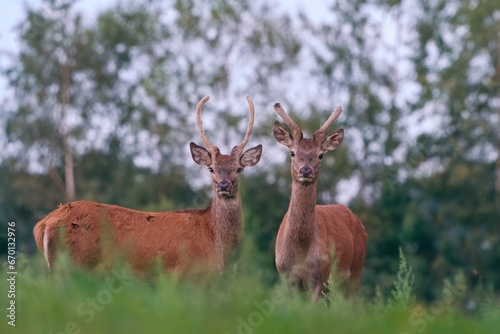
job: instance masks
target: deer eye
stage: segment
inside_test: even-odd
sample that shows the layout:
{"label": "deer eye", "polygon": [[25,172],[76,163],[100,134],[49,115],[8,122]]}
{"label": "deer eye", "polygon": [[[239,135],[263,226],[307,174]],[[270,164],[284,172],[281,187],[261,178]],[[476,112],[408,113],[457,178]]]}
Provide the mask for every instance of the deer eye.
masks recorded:
{"label": "deer eye", "polygon": [[239,167],[241,168],[238,168],[236,172],[239,173],[241,173],[243,170],[243,168]]}
{"label": "deer eye", "polygon": [[289,152],[291,157],[295,157],[295,153],[292,151]]}
{"label": "deer eye", "polygon": [[213,168],[209,167],[208,166],[208,171],[209,169],[210,173],[214,173],[214,172]]}
{"label": "deer eye", "polygon": [[321,160],[323,158],[324,154],[322,153],[321,153],[318,158]]}

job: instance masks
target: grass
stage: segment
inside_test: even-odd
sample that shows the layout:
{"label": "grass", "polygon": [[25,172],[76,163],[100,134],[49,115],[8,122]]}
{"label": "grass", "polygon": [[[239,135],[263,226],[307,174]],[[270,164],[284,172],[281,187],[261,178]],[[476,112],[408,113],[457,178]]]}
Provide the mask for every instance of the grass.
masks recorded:
{"label": "grass", "polygon": [[[411,295],[413,276],[401,252],[400,271],[395,278],[393,293],[385,297],[380,295],[375,301],[362,299],[346,300],[336,292],[328,296],[329,302],[311,303],[306,295],[290,290],[281,282],[273,282],[268,273],[256,264],[251,252],[243,250],[235,261],[219,276],[209,282],[178,282],[164,272],[151,281],[133,277],[125,266],[119,266],[104,275],[82,271],[75,268],[65,259],[59,261],[59,270],[48,276],[41,254],[30,258],[22,258],[18,263],[16,283],[16,327],[8,326],[4,315],[0,329],[1,333],[168,333],[352,333],[494,333],[500,325],[499,304],[492,301],[483,305],[480,311],[473,315],[466,315],[453,303],[460,293],[460,278],[453,282],[448,281],[440,299],[428,305],[415,302]],[[2,308],[6,313],[7,295],[3,291],[0,297]]]}

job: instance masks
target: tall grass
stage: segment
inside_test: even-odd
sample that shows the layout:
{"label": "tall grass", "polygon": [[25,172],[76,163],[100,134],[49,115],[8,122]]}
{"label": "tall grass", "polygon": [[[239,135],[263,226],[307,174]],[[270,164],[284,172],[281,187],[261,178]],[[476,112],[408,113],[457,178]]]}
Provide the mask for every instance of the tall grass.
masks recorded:
{"label": "tall grass", "polygon": [[415,280],[414,274],[412,272],[412,268],[408,265],[403,251],[401,247],[399,249],[399,267],[396,280],[394,282],[394,287],[391,292],[393,299],[393,303],[398,306],[411,306],[414,302],[414,297],[412,294],[412,292]]}
{"label": "tall grass", "polygon": [[[166,273],[161,272],[153,279],[135,278],[124,265],[119,265],[107,273],[91,273],[77,269],[64,257],[60,257],[57,272],[48,275],[42,256],[20,259],[18,266],[16,306],[16,327],[8,326],[5,317],[0,327],[1,333],[209,333],[447,333],[495,333],[500,323],[498,304],[492,301],[477,315],[465,315],[454,303],[451,296],[438,305],[424,305],[412,300],[411,294],[412,276],[403,254],[400,259],[400,273],[395,277],[394,294],[385,297],[381,296],[376,302],[358,297],[351,300],[345,300],[334,289],[328,297],[330,302],[311,303],[308,296],[290,289],[276,278],[273,268],[259,268],[258,256],[247,241],[236,258],[222,273],[209,282],[178,282]],[[454,283],[449,281],[447,295],[454,295]],[[6,295],[2,293],[2,305],[6,305]]]}

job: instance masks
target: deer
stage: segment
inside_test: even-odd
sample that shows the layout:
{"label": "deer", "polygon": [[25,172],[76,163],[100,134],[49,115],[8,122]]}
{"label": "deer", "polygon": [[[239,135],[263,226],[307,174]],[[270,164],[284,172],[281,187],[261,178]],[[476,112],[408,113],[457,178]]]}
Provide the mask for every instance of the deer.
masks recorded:
{"label": "deer", "polygon": [[233,147],[230,154],[222,154],[217,146],[210,144],[204,131],[200,113],[210,96],[206,96],[197,103],[196,116],[197,125],[204,147],[191,142],[190,147],[191,156],[196,164],[207,167],[211,177],[213,196],[211,205],[204,209],[190,209],[161,212],[144,212],[118,206],[88,201],[76,201],[61,205],[36,224],[34,228],[34,238],[37,246],[44,256],[50,272],[54,267],[58,245],[68,247],[71,260],[79,266],[90,269],[102,267],[107,268],[119,257],[127,263],[135,274],[145,274],[151,265],[159,263],[163,269],[178,277],[186,275],[209,276],[223,269],[231,253],[238,245],[243,224],[242,206],[239,193],[239,177],[245,168],[256,165],[259,161],[262,153],[262,144],[243,151],[249,140],[254,124],[254,103],[248,95],[249,119],[244,141]]}
{"label": "deer", "polygon": [[275,247],[275,262],[278,271],[288,284],[303,291],[311,291],[313,302],[327,295],[329,278],[332,274],[341,291],[349,298],[359,290],[362,269],[365,257],[367,236],[364,226],[354,213],[342,204],[316,205],[317,185],[321,162],[326,152],[335,150],[343,141],[344,132],[342,128],[326,136],[327,130],[342,112],[342,107],[336,107],[325,123],[313,134],[313,138],[304,138],[303,132],[277,102],[274,106],[275,111],[285,122],[291,132],[278,121],[274,122],[273,133],[277,142],[287,147],[291,158],[291,166],[292,186],[289,207],[279,227]]}

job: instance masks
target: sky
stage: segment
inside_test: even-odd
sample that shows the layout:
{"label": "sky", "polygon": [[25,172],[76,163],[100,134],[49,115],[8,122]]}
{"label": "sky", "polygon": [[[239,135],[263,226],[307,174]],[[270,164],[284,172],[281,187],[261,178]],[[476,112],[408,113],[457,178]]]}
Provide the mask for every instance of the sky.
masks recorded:
{"label": "sky", "polygon": [[[5,1],[3,0],[0,6],[0,45],[2,49],[6,48],[15,50],[17,46],[17,41],[14,35],[13,27],[23,19],[24,12],[24,8],[27,4],[36,7],[42,0]],[[296,11],[300,9],[304,10],[310,16],[320,20],[326,16],[325,3],[323,0],[280,0],[282,6],[285,10]],[[87,14],[86,17],[92,19],[96,14],[117,2],[116,0],[81,0],[77,2],[76,8]]]}
{"label": "sky", "polygon": [[[5,51],[15,53],[19,45],[16,32],[14,27],[22,21],[26,12],[25,7],[30,6],[37,8],[43,0],[23,0],[21,1],[3,1],[0,7],[0,52],[5,54]],[[313,21],[317,23],[328,19],[329,12],[327,6],[328,1],[320,0],[268,0],[268,4],[275,4],[282,10],[296,16],[298,12],[303,12]],[[76,10],[83,13],[83,19],[91,23],[97,16],[97,14],[110,7],[120,1],[127,3],[131,0],[79,0],[76,4]],[[398,30],[393,26],[389,17],[383,13],[377,13],[372,13],[375,20],[381,27],[387,41],[391,44],[398,40],[396,37]],[[10,93],[6,82],[4,78],[0,75],[0,101]],[[0,68],[4,68],[9,57],[0,56]],[[2,137],[0,139],[0,147],[5,147]],[[384,54],[379,56],[387,62],[386,56],[388,55]],[[399,44],[397,48],[402,50]],[[408,70],[403,67],[402,70]],[[411,4],[411,0],[407,3]]]}
{"label": "sky", "polygon": [[[19,42],[15,28],[23,19],[25,14],[25,7],[28,6],[38,7],[42,0],[34,0],[12,1],[3,0],[0,5],[0,68],[4,68],[9,57],[4,57],[5,53],[14,52],[18,50]],[[109,7],[117,1],[114,0],[81,0],[77,2],[76,8],[84,13],[85,18],[92,19],[96,17],[99,12]],[[0,75],[0,101],[7,93],[7,83],[4,77]],[[0,138],[0,144],[2,144],[2,138]]]}
{"label": "sky", "polygon": [[[17,41],[13,35],[13,27],[22,20],[24,13],[24,8],[27,4],[31,6],[36,6],[41,3],[41,0],[8,1],[4,0],[0,6],[0,45],[2,49],[5,47],[15,49],[17,45]],[[297,13],[299,10],[304,11],[307,15],[315,20],[321,20],[327,17],[326,5],[324,0],[280,0],[277,2],[284,10]],[[77,2],[76,8],[85,13],[87,18],[93,18],[101,11],[113,5],[118,0],[81,0]]]}
{"label": "sky", "polygon": [[[14,29],[24,18],[26,6],[38,7],[42,1],[40,0],[24,0],[22,1],[3,1],[0,7],[0,52],[4,53],[5,51],[14,53],[18,50],[19,42],[17,36],[18,32]],[[328,10],[324,0],[281,0],[269,3],[276,3],[282,10],[296,16],[300,12],[306,13],[313,21],[320,22],[327,17]],[[84,20],[89,20],[90,22],[96,18],[99,13],[115,4],[119,1],[129,1],[127,0],[81,0],[76,2],[76,9],[83,13]],[[0,101],[9,92],[8,85],[4,78],[0,76]],[[9,57],[0,56],[0,68],[4,68]],[[6,138],[0,138],[0,146],[6,147],[3,142]]]}
{"label": "sky", "polygon": [[[0,53],[17,51],[19,43],[15,27],[23,20],[25,13],[25,7],[28,6],[38,7],[42,1],[38,0],[7,1],[3,0],[0,5]],[[324,0],[279,0],[277,3],[283,10],[295,14],[301,11],[305,12],[312,20],[320,21],[328,16]],[[95,19],[98,13],[110,7],[120,0],[79,0],[76,4],[76,9],[84,14],[84,19],[89,20]],[[0,101],[7,89],[7,85],[4,78],[0,76]],[[4,68],[9,57],[4,57],[0,55],[0,68]],[[130,0],[121,0],[122,2],[127,2]]]}
{"label": "sky", "polygon": [[[24,13],[24,9],[25,5],[36,6],[42,2],[39,0],[9,1],[4,0],[0,6],[0,45],[2,49],[9,49],[16,50],[17,46],[17,40],[15,36],[14,27],[23,19]],[[96,13],[110,6],[117,1],[113,0],[81,0],[77,2],[77,8],[85,13],[90,17],[95,17]]]}

